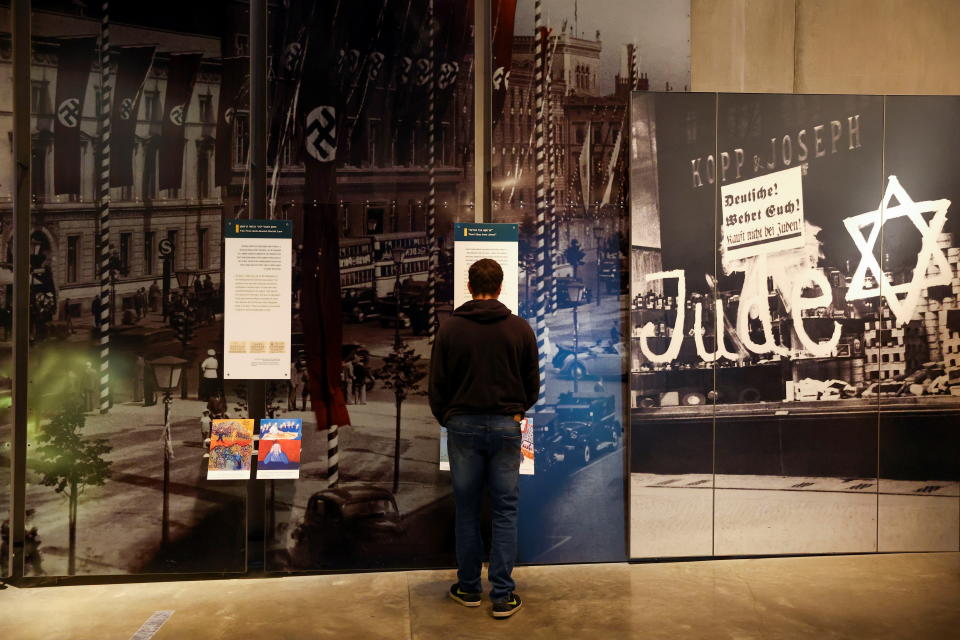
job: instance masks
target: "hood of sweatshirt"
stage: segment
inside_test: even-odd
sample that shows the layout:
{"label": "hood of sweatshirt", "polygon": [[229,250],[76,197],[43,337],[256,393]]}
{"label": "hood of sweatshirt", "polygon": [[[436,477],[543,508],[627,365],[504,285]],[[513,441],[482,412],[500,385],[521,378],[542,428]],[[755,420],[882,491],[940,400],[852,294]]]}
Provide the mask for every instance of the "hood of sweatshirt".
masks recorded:
{"label": "hood of sweatshirt", "polygon": [[471,300],[458,307],[452,315],[483,324],[488,324],[498,322],[510,316],[512,312],[498,300],[492,299],[486,300]]}

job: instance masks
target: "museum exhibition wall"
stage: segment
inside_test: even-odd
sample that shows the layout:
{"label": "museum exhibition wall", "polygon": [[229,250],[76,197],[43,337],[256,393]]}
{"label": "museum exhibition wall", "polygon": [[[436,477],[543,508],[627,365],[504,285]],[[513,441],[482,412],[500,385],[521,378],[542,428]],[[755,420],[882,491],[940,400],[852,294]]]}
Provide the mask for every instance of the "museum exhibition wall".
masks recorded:
{"label": "museum exhibition wall", "polygon": [[[530,322],[541,349],[542,396],[532,411],[533,465],[521,478],[520,563],[611,562],[647,558],[956,549],[960,538],[960,437],[955,433],[960,287],[950,150],[956,147],[960,104],[955,97],[815,96],[689,93],[691,12],[687,1],[492,0],[486,37],[475,37],[475,0],[365,0],[347,3],[282,0],[267,3],[265,128],[257,140],[249,0],[172,4],[163,16],[129,2],[83,7],[57,0],[32,2],[29,274],[13,273],[13,146],[0,152],[0,210],[4,323],[0,357],[0,520],[6,521],[10,495],[13,282],[29,285],[27,432],[24,576],[373,570],[454,566],[450,473],[442,469],[442,437],[425,396],[432,337],[454,308],[454,224],[485,222],[518,225],[518,313]],[[287,327],[262,323],[288,344],[282,374],[256,381],[231,375],[229,256],[243,222],[256,217],[283,231],[290,276]],[[0,39],[0,123],[12,132],[11,57]],[[267,419],[280,443],[255,455],[253,418]],[[265,180],[250,168],[258,143],[265,147]],[[474,97],[485,84],[490,90],[490,111]],[[478,169],[489,173],[489,191],[474,184]],[[109,65],[102,75],[103,33],[107,33]],[[489,40],[489,68],[475,54]]]}

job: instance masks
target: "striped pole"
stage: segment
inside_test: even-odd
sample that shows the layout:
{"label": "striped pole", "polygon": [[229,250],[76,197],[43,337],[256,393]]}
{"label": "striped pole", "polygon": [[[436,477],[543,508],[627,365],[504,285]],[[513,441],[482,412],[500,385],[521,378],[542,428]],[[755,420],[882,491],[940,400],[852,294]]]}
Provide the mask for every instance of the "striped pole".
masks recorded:
{"label": "striped pole", "polygon": [[547,46],[546,55],[546,93],[545,106],[547,134],[547,161],[548,173],[547,196],[547,208],[549,223],[549,249],[548,253],[550,262],[550,293],[548,297],[548,311],[555,312],[558,306],[557,291],[556,264],[559,258],[558,247],[554,240],[558,234],[558,222],[556,216],[556,169],[554,119],[552,85],[552,66],[554,46]]}
{"label": "striped pole", "polygon": [[630,44],[630,59],[631,89],[635,90],[639,89],[639,74],[638,63],[637,44]]}
{"label": "striped pole", "polygon": [[109,360],[110,352],[111,300],[110,245],[110,113],[112,96],[109,69],[110,62],[109,13],[109,0],[103,0],[102,7],[100,53],[101,96],[99,101],[100,111],[99,211],[98,256],[100,267],[100,316],[98,320],[99,336],[99,361],[100,377],[99,388],[100,394],[99,410],[101,414],[107,413],[111,407]]}
{"label": "striped pole", "polygon": [[428,281],[428,340],[432,345],[437,329],[436,298],[436,276],[438,268],[438,254],[436,232],[436,219],[435,118],[436,62],[435,57],[436,23],[433,0],[429,2],[429,37],[430,65],[428,87],[428,132],[429,154],[428,180],[427,217],[427,240],[429,244]]}
{"label": "striped pole", "polygon": [[338,444],[339,440],[338,426],[335,424],[331,424],[328,430],[328,464],[327,475],[328,487],[332,487],[336,486],[339,480],[339,448]]}
{"label": "striped pole", "polygon": [[535,0],[535,53],[534,76],[535,122],[535,195],[537,246],[536,273],[536,313],[535,328],[539,359],[540,390],[536,407],[542,407],[546,404],[545,383],[547,356],[545,346],[547,328],[545,319],[546,305],[545,272],[546,250],[546,221],[547,205],[545,184],[547,163],[545,145],[544,126],[545,82],[544,71],[545,35],[546,31],[543,18],[542,0]]}

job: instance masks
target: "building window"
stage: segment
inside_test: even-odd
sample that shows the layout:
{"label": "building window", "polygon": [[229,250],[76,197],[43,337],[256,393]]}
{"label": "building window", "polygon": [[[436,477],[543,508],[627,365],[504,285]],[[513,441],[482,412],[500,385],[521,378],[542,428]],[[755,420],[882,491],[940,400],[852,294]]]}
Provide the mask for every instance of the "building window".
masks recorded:
{"label": "building window", "polygon": [[66,279],[68,283],[78,283],[79,248],[80,240],[80,235],[72,235],[67,237],[67,268]]}
{"label": "building window", "polygon": [[142,196],[144,200],[151,200],[156,198],[157,194],[158,172],[158,165],[157,161],[158,153],[158,149],[156,145],[151,144],[143,146],[144,152],[144,169],[142,185]]}
{"label": "building window", "polygon": [[234,137],[233,144],[233,164],[236,166],[245,166],[247,162],[249,139],[249,122],[247,113],[236,113],[234,116],[234,122],[233,133]]}
{"label": "building window", "polygon": [[31,151],[32,158],[31,175],[31,189],[34,202],[44,202],[46,199],[46,165],[48,145],[44,142],[34,139]]}
{"label": "building window", "polygon": [[207,147],[201,147],[198,149],[197,166],[197,195],[198,199],[210,198],[210,164],[211,150]]}
{"label": "building window", "polygon": [[132,234],[128,232],[120,234],[120,243],[119,258],[121,270],[124,273],[129,273],[131,261],[131,246]]}
{"label": "building window", "polygon": [[143,97],[145,118],[148,122],[155,122],[161,119],[160,95],[158,91],[151,91],[143,93]]}
{"label": "building window", "polygon": [[156,240],[156,233],[153,231],[148,231],[144,233],[144,243],[143,247],[144,253],[144,264],[143,273],[146,275],[154,275],[154,265],[155,261],[154,254],[154,248]]}
{"label": "building window", "polygon": [[234,56],[240,56],[249,55],[249,38],[247,33],[236,33],[234,39]]}
{"label": "building window", "polygon": [[39,115],[52,114],[52,110],[49,92],[49,83],[46,81],[34,81],[31,85],[31,113]]}
{"label": "building window", "polygon": [[197,231],[197,251],[198,261],[197,265],[198,269],[206,269],[208,266],[208,228],[199,228]]}
{"label": "building window", "polygon": [[213,118],[212,95],[209,93],[198,95],[199,117],[201,123],[213,123]]}

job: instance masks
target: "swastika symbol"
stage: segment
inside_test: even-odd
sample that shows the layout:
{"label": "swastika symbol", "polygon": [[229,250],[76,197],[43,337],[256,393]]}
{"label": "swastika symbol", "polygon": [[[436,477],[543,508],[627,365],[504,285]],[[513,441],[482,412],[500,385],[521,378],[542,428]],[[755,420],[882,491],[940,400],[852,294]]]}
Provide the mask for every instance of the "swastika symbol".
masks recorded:
{"label": "swastika symbol", "polygon": [[58,108],[57,113],[58,120],[63,126],[71,128],[78,126],[80,118],[80,107],[78,98],[67,98],[61,102]]}
{"label": "swastika symbol", "polygon": [[177,105],[171,110],[170,115],[170,120],[174,125],[178,126],[182,126],[184,123],[184,111],[185,113],[184,105],[180,104],[182,105]]}
{"label": "swastika symbol", "polygon": [[305,146],[309,155],[319,162],[328,162],[334,160],[336,156],[336,112],[334,107],[326,105],[321,105],[310,111],[307,116],[305,130],[306,135]]}
{"label": "swastika symbol", "polygon": [[127,120],[131,117],[133,109],[133,100],[129,97],[123,99],[120,104],[119,109],[119,115],[122,120]]}

